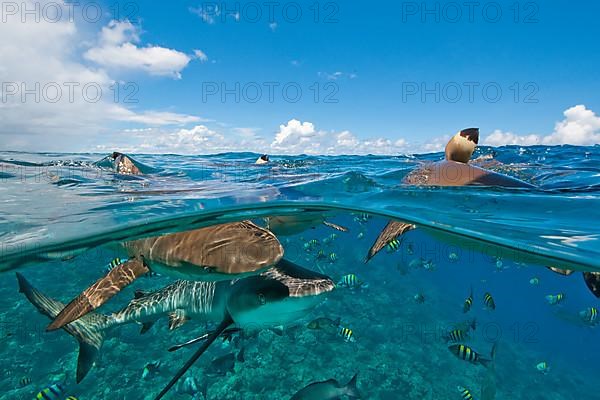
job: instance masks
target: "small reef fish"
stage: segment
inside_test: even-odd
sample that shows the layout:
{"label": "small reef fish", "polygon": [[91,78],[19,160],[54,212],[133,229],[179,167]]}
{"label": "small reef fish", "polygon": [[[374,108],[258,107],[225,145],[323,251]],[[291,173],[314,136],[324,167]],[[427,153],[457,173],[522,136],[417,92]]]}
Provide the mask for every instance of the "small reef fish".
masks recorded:
{"label": "small reef fish", "polygon": [[467,313],[471,309],[473,302],[473,291],[472,286],[470,290],[470,295],[465,300],[463,306],[463,313]]}
{"label": "small reef fish", "polygon": [[155,361],[153,362],[147,363],[144,367],[142,374],[142,379],[146,379],[148,378],[150,374],[154,374],[158,372],[160,367],[161,363],[160,361]]}
{"label": "small reef fish", "polygon": [[467,332],[470,330],[474,331],[476,330],[477,322],[475,318],[472,319],[463,321],[454,325],[452,329],[456,329],[461,330],[465,332]]}
{"label": "small reef fish", "polygon": [[469,362],[473,364],[479,364],[488,367],[492,363],[495,358],[496,344],[493,345],[491,352],[490,358],[485,358],[475,351],[470,347],[462,344],[455,344],[448,347],[448,348],[452,354],[453,354],[458,358]]}
{"label": "small reef fish", "polygon": [[317,247],[320,243],[318,239],[312,239],[305,243],[304,244],[304,249],[307,251],[311,251]]}
{"label": "small reef fish", "polygon": [[551,305],[555,305],[559,304],[564,300],[565,296],[564,294],[560,293],[556,295],[547,295],[545,298],[547,302]]}
{"label": "small reef fish", "polygon": [[242,350],[236,356],[234,352],[218,357],[214,358],[209,366],[205,369],[204,373],[209,376],[225,376],[228,372],[233,372],[236,362],[244,362],[244,354]]}
{"label": "small reef fish", "polygon": [[327,258],[327,256],[324,250],[322,249],[320,249],[317,254],[316,257],[316,259],[321,260]]}
{"label": "small reef fish", "polygon": [[461,395],[462,399],[467,400],[474,400],[474,398],[469,389],[466,388],[461,386],[458,386],[457,389]]}
{"label": "small reef fish", "polygon": [[357,235],[357,239],[359,239],[359,240],[364,238],[364,232],[359,232]]}
{"label": "small reef fish", "polygon": [[195,378],[191,376],[187,376],[184,381],[180,381],[176,388],[176,393],[181,394],[187,394],[193,396],[197,395],[200,392],[198,384]]}
{"label": "small reef fish", "polygon": [[325,238],[323,241],[324,244],[331,244],[336,238],[337,240],[338,235],[334,233],[332,233],[332,234]]}
{"label": "small reef fish", "polygon": [[389,241],[386,246],[387,252],[390,253],[396,252],[400,247],[401,244],[399,240],[398,239],[394,239],[390,241]]}
{"label": "small reef fish", "polygon": [[351,289],[360,288],[366,288],[369,286],[364,282],[358,279],[358,277],[354,274],[348,274],[343,276],[337,284],[338,287],[342,287]]}
{"label": "small reef fish", "polygon": [[355,342],[355,340],[353,332],[351,329],[339,326],[338,335],[342,337],[346,342]]}
{"label": "small reef fish", "polygon": [[539,278],[535,277],[531,279],[530,278],[529,283],[532,285],[538,285],[539,283]]}
{"label": "small reef fish", "polygon": [[24,377],[20,379],[19,383],[19,387],[22,388],[30,384],[31,384],[32,380],[30,377]]}
{"label": "small reef fish", "polygon": [[592,326],[598,324],[600,320],[598,316],[598,309],[595,307],[590,307],[585,310],[581,311],[579,314],[583,321],[587,323]]}
{"label": "small reef fish", "polygon": [[336,328],[340,325],[340,319],[339,317],[335,320],[325,317],[320,317],[311,321],[307,326],[308,329],[319,330],[326,330]]}
{"label": "small reef fish", "polygon": [[425,296],[423,294],[419,293],[413,296],[414,299],[417,304],[423,304],[425,301]]}
{"label": "small reef fish", "polygon": [[338,258],[338,257],[337,253],[333,252],[329,254],[328,258],[331,263],[333,263],[337,262]]}
{"label": "small reef fish", "polygon": [[74,396],[69,396],[65,399],[68,400],[78,400],[78,398]]}
{"label": "small reef fish", "polygon": [[467,333],[469,332],[462,329],[454,329],[444,334],[444,339],[448,342],[452,342],[456,343],[461,342],[468,338],[469,334]]}
{"label": "small reef fish", "polygon": [[495,310],[496,307],[495,302],[492,296],[489,292],[486,292],[484,296],[484,303],[487,308],[491,310]]}
{"label": "small reef fish", "polygon": [[37,400],[63,400],[65,393],[64,387],[59,383],[55,383],[44,389],[37,394],[35,398]]}
{"label": "small reef fish", "polygon": [[370,218],[371,220],[371,215],[366,213],[361,213],[354,217],[354,221],[362,224],[368,222]]}
{"label": "small reef fish", "polygon": [[547,363],[548,362],[542,361],[536,365],[536,369],[540,372],[544,374],[546,374],[548,373],[550,369]]}
{"label": "small reef fish", "polygon": [[426,270],[431,271],[435,270],[436,264],[432,261],[434,260],[427,260],[422,262],[422,267]]}
{"label": "small reef fish", "polygon": [[453,252],[449,254],[449,259],[451,262],[455,262],[459,260],[459,256],[455,253]]}
{"label": "small reef fish", "polygon": [[357,374],[346,385],[342,385],[334,379],[330,379],[326,381],[318,382],[313,382],[302,389],[292,396],[290,400],[332,400],[341,398],[342,396],[346,396],[350,398],[356,398],[360,399],[361,397],[357,387]]}

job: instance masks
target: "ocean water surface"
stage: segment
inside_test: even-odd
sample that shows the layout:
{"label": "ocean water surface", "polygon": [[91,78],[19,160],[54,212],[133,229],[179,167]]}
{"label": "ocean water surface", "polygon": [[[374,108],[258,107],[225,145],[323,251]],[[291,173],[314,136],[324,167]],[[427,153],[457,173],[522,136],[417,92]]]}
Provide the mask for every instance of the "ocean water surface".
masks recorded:
{"label": "ocean water surface", "polygon": [[[313,217],[315,223],[304,231],[278,235],[286,260],[328,276],[336,283],[351,273],[362,283],[351,289],[341,284],[298,320],[281,327],[266,327],[237,335],[233,341],[217,340],[165,398],[180,399],[287,399],[312,382],[334,378],[343,386],[357,373],[357,387],[363,399],[462,399],[461,387],[468,389],[475,399],[599,399],[597,383],[600,342],[598,319],[587,320],[585,311],[600,306],[600,302],[586,286],[581,271],[600,272],[600,147],[516,147],[479,148],[474,156],[478,164],[535,185],[533,189],[489,187],[423,187],[404,184],[403,179],[422,164],[443,159],[443,153],[411,156],[272,156],[269,165],[253,165],[258,155],[245,153],[193,156],[132,154],[144,174],[129,176],[115,173],[101,154],[0,153],[0,249],[0,342],[4,348],[0,371],[0,399],[32,399],[45,388],[58,383],[65,389],[60,399],[153,399],[191,355],[194,347],[168,352],[170,346],[187,341],[215,327],[213,322],[190,320],[177,330],[169,330],[165,317],[142,335],[136,323],[109,331],[93,368],[80,383],[75,383],[78,352],[77,342],[64,331],[45,332],[49,321],[19,292],[15,272],[22,274],[39,291],[66,304],[106,272],[107,266],[115,257],[126,258],[119,242],[249,219],[267,228],[266,217]],[[138,279],[95,312],[110,314],[128,305],[137,290],[159,290],[175,279],[164,274]],[[417,226],[400,237],[397,246],[387,246],[365,264],[367,252],[390,218]],[[459,326],[466,335],[455,343],[467,345],[490,363],[469,363],[452,353],[447,335]],[[336,322],[332,328],[312,329],[307,326],[320,316]],[[576,270],[566,277],[548,270],[547,265]],[[494,298],[495,310],[483,299],[487,292]],[[472,292],[472,307],[465,313],[464,302]],[[348,229],[342,232],[325,225],[323,220]],[[343,327],[352,330],[352,341],[339,332]],[[563,295],[556,305],[546,296]]]}

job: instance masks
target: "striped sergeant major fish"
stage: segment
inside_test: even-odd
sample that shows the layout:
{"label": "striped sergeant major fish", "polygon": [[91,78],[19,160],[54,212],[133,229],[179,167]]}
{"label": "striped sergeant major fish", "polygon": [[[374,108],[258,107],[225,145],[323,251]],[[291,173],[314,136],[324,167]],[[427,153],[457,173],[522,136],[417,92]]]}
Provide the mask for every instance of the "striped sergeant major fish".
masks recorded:
{"label": "striped sergeant major fish", "polygon": [[59,383],[55,383],[44,389],[37,394],[35,400],[62,400],[65,396],[65,391],[63,386]]}
{"label": "striped sergeant major fish", "polygon": [[555,305],[559,304],[565,299],[565,295],[562,293],[560,293],[556,295],[547,295],[545,298],[547,302],[551,305]]}
{"label": "striped sergeant major fish", "polygon": [[473,364],[479,364],[487,367],[492,364],[495,358],[496,344],[494,344],[491,350],[490,358],[485,358],[475,351],[470,347],[466,345],[460,344],[455,344],[448,347],[451,353],[460,359],[467,361]]}
{"label": "striped sergeant major fish", "polygon": [[486,292],[484,296],[484,303],[487,308],[491,310],[495,310],[496,306],[494,300],[492,296],[489,292]]}
{"label": "striped sergeant major fish", "polygon": [[343,276],[337,284],[338,287],[343,287],[352,289],[355,288],[363,287],[367,287],[367,285],[363,282],[354,274],[348,274]]}
{"label": "striped sergeant major fish", "polygon": [[455,342],[453,343],[461,342],[468,338],[469,336],[468,332],[462,329],[454,329],[448,332],[447,332],[444,338],[447,342]]}
{"label": "striped sergeant major fish", "polygon": [[387,243],[387,252],[390,253],[395,252],[400,248],[401,242],[397,239],[395,238],[393,239]]}
{"label": "striped sergeant major fish", "polygon": [[340,326],[339,330],[338,331],[338,335],[342,337],[346,342],[354,342],[355,340],[353,333],[353,331],[351,329],[343,327]]}
{"label": "striped sergeant major fish", "polygon": [[467,313],[471,309],[473,302],[473,290],[471,286],[470,293],[470,294],[464,302],[463,307],[463,313]]}
{"label": "striped sergeant major fish", "polygon": [[458,390],[460,394],[462,399],[467,400],[474,400],[474,398],[469,389],[466,388],[461,386],[458,386],[457,389]]}
{"label": "striped sergeant major fish", "polygon": [[590,325],[594,325],[599,324],[600,320],[598,316],[598,309],[595,307],[590,307],[585,310],[581,311],[579,314],[583,321],[589,324]]}

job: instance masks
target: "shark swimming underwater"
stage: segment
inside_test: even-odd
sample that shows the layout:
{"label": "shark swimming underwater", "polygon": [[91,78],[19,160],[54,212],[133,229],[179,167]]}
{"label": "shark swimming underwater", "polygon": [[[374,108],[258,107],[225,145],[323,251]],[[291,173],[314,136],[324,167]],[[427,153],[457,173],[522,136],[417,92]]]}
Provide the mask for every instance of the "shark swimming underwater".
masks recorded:
{"label": "shark swimming underwater", "polygon": [[[107,334],[118,326],[131,323],[141,323],[143,333],[158,319],[169,315],[172,330],[179,326],[189,318],[220,322],[218,328],[210,333],[203,344],[157,397],[161,398],[218,337],[228,328],[259,329],[292,323],[302,317],[322,300],[322,295],[333,290],[336,285],[329,277],[303,268],[284,259],[261,274],[229,281],[208,282],[179,280],[157,291],[149,293],[137,293],[135,298],[123,309],[110,315],[91,312],[61,328],[78,340],[80,347],[77,368],[76,381],[80,382],[92,367]],[[33,287],[21,274],[16,273],[20,291],[44,315],[53,318],[64,308],[64,304],[45,295]]]}

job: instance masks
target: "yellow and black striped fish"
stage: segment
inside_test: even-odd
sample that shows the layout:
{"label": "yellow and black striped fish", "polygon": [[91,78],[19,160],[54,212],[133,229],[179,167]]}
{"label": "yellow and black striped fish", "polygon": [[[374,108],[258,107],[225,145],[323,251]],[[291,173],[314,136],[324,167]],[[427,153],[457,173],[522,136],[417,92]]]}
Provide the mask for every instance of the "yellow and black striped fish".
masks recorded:
{"label": "yellow and black striped fish", "polygon": [[318,259],[322,259],[327,258],[327,256],[324,251],[323,249],[320,249],[317,254],[316,257]]}
{"label": "yellow and black striped fish", "polygon": [[454,329],[449,332],[448,332],[446,337],[447,341],[458,342],[464,341],[468,336],[466,332],[461,329]]}
{"label": "yellow and black striped fish", "polygon": [[357,276],[354,274],[348,274],[343,276],[340,280],[337,285],[338,287],[357,288],[363,286],[363,282],[359,280]]}
{"label": "yellow and black striped fish", "polygon": [[122,261],[120,258],[116,257],[109,263],[108,268],[111,269],[112,269],[126,261],[127,260]]}
{"label": "yellow and black striped fish", "polygon": [[334,252],[332,253],[330,253],[328,259],[329,257],[330,262],[332,262],[332,263],[337,261],[338,259],[338,255]]}
{"label": "yellow and black striped fish", "polygon": [[598,309],[595,307],[590,307],[580,312],[580,314],[581,318],[586,322],[591,325],[596,325],[599,321],[600,323],[598,316]]}
{"label": "yellow and black striped fish", "polygon": [[31,378],[26,376],[26,377],[21,378],[19,382],[19,387],[24,387],[30,384],[31,384],[32,380]]}
{"label": "yellow and black striped fish", "polygon": [[74,396],[70,396],[65,400],[79,400]]}
{"label": "yellow and black striped fish", "polygon": [[463,308],[463,313],[467,313],[471,308],[473,303],[473,292],[472,287],[468,298],[464,301]]}
{"label": "yellow and black striped fish", "polygon": [[343,327],[340,327],[338,331],[338,334],[347,342],[354,341],[353,331],[351,329]]}
{"label": "yellow and black striped fish", "polygon": [[388,252],[393,252],[397,251],[400,247],[400,242],[398,239],[394,239],[387,243],[387,248]]}
{"label": "yellow and black striped fish", "polygon": [[469,389],[466,388],[461,386],[456,387],[461,395],[462,399],[467,400],[474,400],[474,398]]}
{"label": "yellow and black striped fish", "polygon": [[486,366],[495,358],[495,351],[496,345],[492,346],[491,356],[489,359],[483,357],[478,353],[468,346],[461,344],[456,344],[448,346],[448,348],[454,355],[460,359],[467,361],[474,364],[480,364]]}
{"label": "yellow and black striped fish", "polygon": [[36,396],[36,400],[63,400],[64,394],[64,389],[62,385],[58,383],[53,384],[39,392]]}
{"label": "yellow and black striped fish", "polygon": [[488,309],[495,310],[496,306],[494,300],[492,296],[489,292],[486,292],[484,296],[484,303]]}

